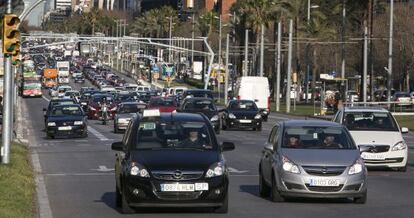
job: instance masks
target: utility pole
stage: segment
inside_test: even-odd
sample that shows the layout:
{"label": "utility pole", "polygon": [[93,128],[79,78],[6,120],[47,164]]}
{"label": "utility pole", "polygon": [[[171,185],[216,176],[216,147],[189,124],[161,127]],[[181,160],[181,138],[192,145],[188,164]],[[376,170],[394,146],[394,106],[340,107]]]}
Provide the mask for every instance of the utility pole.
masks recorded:
{"label": "utility pole", "polygon": [[[13,86],[13,79],[11,61],[11,55],[4,55],[4,82],[3,91],[4,95],[3,102],[3,118],[2,139],[1,156],[2,156],[1,160],[3,164],[10,164],[10,151],[13,129],[13,117],[12,119],[13,112],[13,99],[12,99],[14,87]],[[6,13],[11,15],[11,0],[7,0],[7,6]],[[4,16],[2,21],[5,22]],[[3,40],[7,40],[4,37]]]}
{"label": "utility pole", "polygon": [[394,7],[394,0],[390,0],[390,20],[389,39],[389,50],[388,67],[388,71],[387,90],[387,101],[389,102],[391,101],[391,97],[392,79],[392,72],[393,46],[393,25]]}
{"label": "utility pole", "polygon": [[346,18],[346,5],[345,0],[342,0],[342,19],[341,38],[341,79],[342,79],[341,86],[342,91],[341,89],[342,98],[346,100],[346,96],[345,95],[347,90],[345,90],[345,84],[343,83],[347,82],[343,79],[345,79],[345,67],[346,63],[345,56],[345,34],[346,22],[345,24]]}
{"label": "utility pole", "polygon": [[292,53],[293,35],[293,21],[291,18],[289,21],[289,36],[288,55],[288,68],[287,77],[286,96],[286,112],[289,113],[290,113],[290,97],[291,83],[292,65]]}
{"label": "utility pole", "polygon": [[222,52],[222,17],[220,13],[219,18],[219,52],[218,56],[219,68],[221,68],[222,60],[222,56],[221,58]]}
{"label": "utility pole", "polygon": [[171,59],[171,53],[172,37],[172,18],[170,15],[169,20],[169,41],[168,56],[168,60],[170,64],[172,60]]}
{"label": "utility pole", "polygon": [[264,29],[265,27],[262,23],[261,28],[261,36],[260,53],[260,61],[259,65],[260,63],[259,76],[262,77],[263,77],[264,73]]}
{"label": "utility pole", "polygon": [[225,84],[224,93],[225,98],[224,100],[226,106],[228,102],[228,89],[229,71],[229,52],[230,36],[228,33],[226,36],[226,47],[225,64]]}
{"label": "utility pole", "polygon": [[276,59],[277,64],[276,87],[276,98],[275,96],[276,102],[276,111],[280,112],[280,86],[281,68],[281,47],[282,29],[282,24],[280,20],[278,23],[277,48],[277,61]]}
{"label": "utility pole", "polygon": [[248,76],[248,51],[249,35],[248,37],[249,33],[249,31],[247,28],[245,31],[245,48],[244,61],[244,65],[243,76]]}
{"label": "utility pole", "polygon": [[[193,66],[194,62],[194,47],[195,31],[195,15],[193,12],[192,17],[192,35],[191,50],[191,66]],[[192,71],[191,71],[192,73],[194,72]]]}
{"label": "utility pole", "polygon": [[367,102],[367,76],[368,58],[368,28],[365,24],[364,31],[364,45],[363,62],[363,78],[362,84],[363,82],[363,102]]}

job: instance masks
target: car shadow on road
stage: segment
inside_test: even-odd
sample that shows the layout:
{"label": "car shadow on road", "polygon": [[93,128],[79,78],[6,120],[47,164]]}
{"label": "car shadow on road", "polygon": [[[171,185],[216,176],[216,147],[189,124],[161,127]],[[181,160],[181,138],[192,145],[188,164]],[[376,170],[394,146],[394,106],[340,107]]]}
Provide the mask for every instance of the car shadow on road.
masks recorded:
{"label": "car shadow on road", "polygon": [[240,185],[240,188],[241,192],[249,193],[250,194],[257,197],[261,197],[259,195],[259,186],[257,185]]}
{"label": "car shadow on road", "polygon": [[[140,208],[135,210],[135,213],[142,214],[150,214],[154,213],[158,214],[173,213],[182,213],[186,214],[197,213],[211,213],[213,209],[209,208]],[[118,213],[122,214],[122,212],[115,204],[115,192],[107,192],[102,195],[100,200],[96,200],[93,202],[99,203],[103,203],[110,208],[117,211]]]}

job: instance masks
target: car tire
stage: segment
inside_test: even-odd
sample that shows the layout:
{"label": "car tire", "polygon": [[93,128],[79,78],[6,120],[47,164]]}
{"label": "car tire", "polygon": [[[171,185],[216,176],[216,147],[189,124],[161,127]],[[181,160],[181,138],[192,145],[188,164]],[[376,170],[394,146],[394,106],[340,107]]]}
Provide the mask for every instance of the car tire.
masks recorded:
{"label": "car tire", "polygon": [[402,172],[406,172],[407,170],[407,165],[406,165],[403,167],[395,168],[398,170],[396,171]]}
{"label": "car tire", "polygon": [[118,127],[116,126],[114,126],[114,133],[117,133],[115,134],[119,133]]}
{"label": "car tire", "polygon": [[260,126],[256,128],[256,131],[262,131],[262,126],[260,124]]}
{"label": "car tire", "polygon": [[86,131],[82,134],[82,138],[87,138],[88,136],[88,132]]}
{"label": "car tire", "polygon": [[268,120],[268,116],[265,116],[263,119],[264,122],[267,122]]}
{"label": "car tire", "polygon": [[117,207],[120,208],[122,205],[122,196],[117,185],[116,186],[116,191],[115,202]]}
{"label": "car tire", "polygon": [[269,197],[271,192],[271,188],[267,185],[262,175],[261,169],[260,168],[259,179],[259,194],[260,196],[266,198],[264,197]]}
{"label": "car tire", "polygon": [[125,190],[124,190],[121,196],[121,210],[123,214],[133,214],[135,211],[129,206],[125,196]]}
{"label": "car tire", "polygon": [[365,204],[367,200],[367,191],[365,191],[361,197],[354,198],[354,203],[359,204]]}
{"label": "car tire", "polygon": [[55,138],[54,135],[48,134],[47,135],[47,139],[54,139]]}
{"label": "car tire", "polygon": [[226,214],[228,211],[228,193],[226,193],[225,200],[224,198],[223,205],[214,209],[214,212],[217,213],[222,214]]}
{"label": "car tire", "polygon": [[271,196],[271,200],[274,202],[283,202],[284,200],[285,199],[281,196],[279,191],[277,187],[276,180],[273,175],[272,179]]}

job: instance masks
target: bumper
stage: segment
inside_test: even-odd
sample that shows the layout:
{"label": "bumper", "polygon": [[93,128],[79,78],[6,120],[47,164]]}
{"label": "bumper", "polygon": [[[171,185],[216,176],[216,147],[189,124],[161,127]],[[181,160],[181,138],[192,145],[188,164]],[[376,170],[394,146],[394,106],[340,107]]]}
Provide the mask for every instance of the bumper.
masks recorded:
{"label": "bumper", "polygon": [[129,123],[130,122],[117,122],[116,126],[114,126],[118,129],[116,130],[126,130]]}
{"label": "bumper", "polygon": [[262,121],[257,119],[253,119],[249,121],[251,122],[243,121],[239,120],[241,119],[229,119],[227,120],[226,121],[227,127],[232,128],[254,128],[261,127],[262,123]]}
{"label": "bumper", "polygon": [[[181,184],[208,183],[208,189],[210,190],[204,191],[180,192],[161,192],[161,184],[176,183],[176,181],[164,181],[151,178],[140,178],[129,176],[126,180],[124,192],[129,205],[133,207],[218,207],[223,205],[228,192],[228,180],[225,176],[208,179],[190,180],[179,182]],[[134,193],[134,190],[138,190],[139,191]]]}
{"label": "bumper", "polygon": [[[337,176],[318,176],[308,175],[303,172],[300,174],[295,174],[282,172],[277,180],[278,188],[283,196],[292,197],[322,198],[340,198],[357,197],[361,197],[367,192],[366,170],[356,175],[347,175],[347,169],[341,175]],[[310,178],[314,179],[318,179],[322,178],[327,179],[335,179],[339,180],[339,186],[310,186]]]}
{"label": "bumper", "polygon": [[[384,157],[386,158],[378,160],[364,159],[365,164],[368,168],[383,167],[391,168],[398,167],[403,167],[407,165],[407,160],[408,152],[406,148],[405,150],[384,152]],[[382,153],[377,153],[380,154]]]}
{"label": "bumper", "polygon": [[69,130],[59,130],[59,127],[47,127],[47,135],[52,136],[84,136],[87,132],[87,127],[85,126],[71,126],[71,129]]}

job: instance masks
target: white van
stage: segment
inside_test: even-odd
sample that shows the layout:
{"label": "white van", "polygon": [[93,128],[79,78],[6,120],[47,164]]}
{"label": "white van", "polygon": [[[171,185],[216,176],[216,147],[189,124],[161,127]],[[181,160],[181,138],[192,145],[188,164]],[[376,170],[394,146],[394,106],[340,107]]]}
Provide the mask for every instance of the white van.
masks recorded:
{"label": "white van", "polygon": [[250,100],[254,101],[259,109],[263,110],[262,116],[264,121],[266,121],[270,110],[270,91],[268,79],[267,77],[244,76],[246,77],[241,77],[237,80],[234,94],[237,99],[244,100]]}

